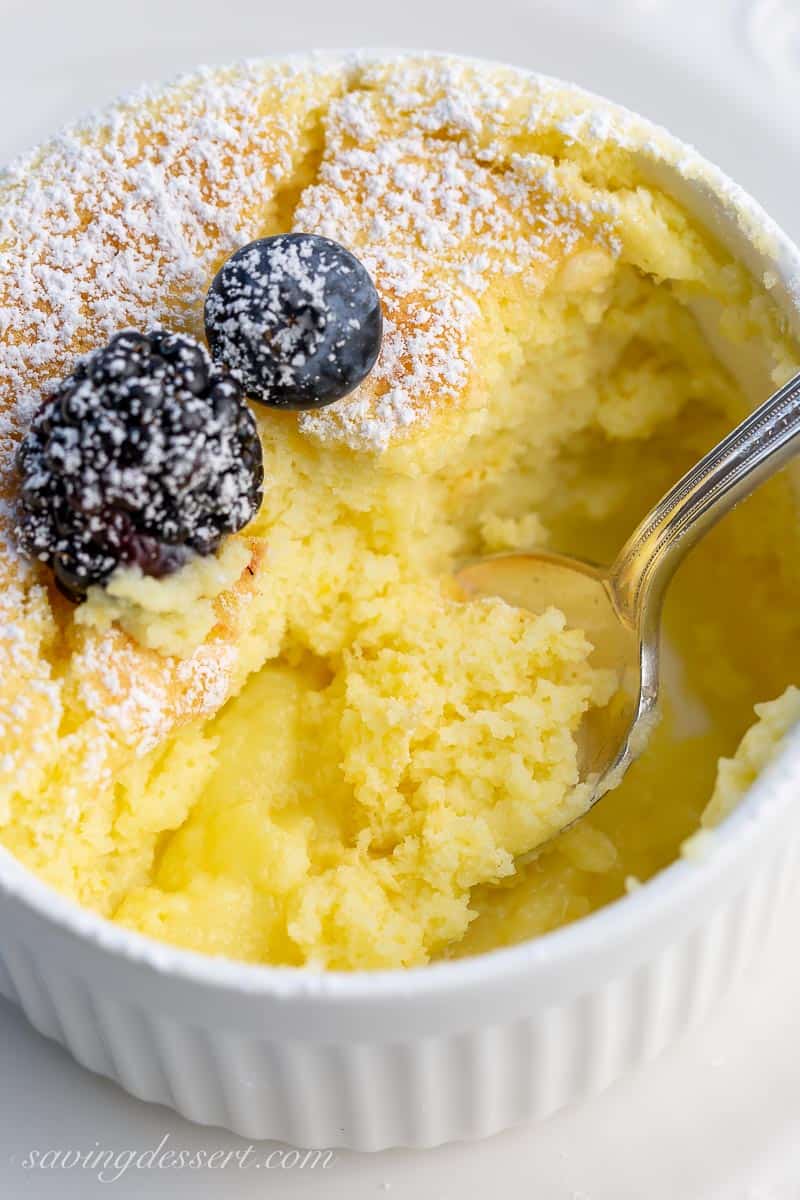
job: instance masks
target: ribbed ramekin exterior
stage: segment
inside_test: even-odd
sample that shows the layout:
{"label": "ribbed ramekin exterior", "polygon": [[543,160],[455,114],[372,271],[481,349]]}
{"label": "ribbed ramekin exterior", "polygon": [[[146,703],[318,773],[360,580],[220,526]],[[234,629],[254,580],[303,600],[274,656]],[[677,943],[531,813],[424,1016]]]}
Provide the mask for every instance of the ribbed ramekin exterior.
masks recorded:
{"label": "ribbed ramekin exterior", "polygon": [[226,1127],[249,1139],[273,1138],[304,1147],[345,1147],[369,1151],[394,1146],[423,1146],[486,1136],[526,1119],[540,1117],[603,1088],[628,1071],[647,1061],[698,1020],[719,1000],[768,939],[771,924],[797,868],[796,839],[759,863],[742,887],[705,914],[693,930],[597,985],[587,978],[585,989],[542,1004],[532,992],[526,1015],[498,1025],[490,1017],[476,1027],[447,1029],[422,1037],[388,1027],[384,1037],[331,1042],[267,1037],[167,1016],[130,997],[98,989],[94,981],[54,964],[31,943],[6,938],[1,950],[0,989],[18,1004],[37,1030],[63,1044],[86,1067],[117,1081],[134,1096],[168,1105],[192,1121]]}

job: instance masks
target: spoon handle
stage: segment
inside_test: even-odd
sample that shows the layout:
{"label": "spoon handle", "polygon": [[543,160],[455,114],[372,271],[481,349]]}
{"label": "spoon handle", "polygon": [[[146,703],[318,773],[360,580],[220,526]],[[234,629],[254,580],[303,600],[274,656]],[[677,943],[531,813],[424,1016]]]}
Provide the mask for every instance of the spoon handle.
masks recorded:
{"label": "spoon handle", "polygon": [[636,528],[610,569],[608,581],[621,617],[632,626],[638,624],[646,611],[648,622],[658,623],[663,592],[684,556],[715,523],[800,451],[800,376],[799,372],[742,422],[673,486]]}

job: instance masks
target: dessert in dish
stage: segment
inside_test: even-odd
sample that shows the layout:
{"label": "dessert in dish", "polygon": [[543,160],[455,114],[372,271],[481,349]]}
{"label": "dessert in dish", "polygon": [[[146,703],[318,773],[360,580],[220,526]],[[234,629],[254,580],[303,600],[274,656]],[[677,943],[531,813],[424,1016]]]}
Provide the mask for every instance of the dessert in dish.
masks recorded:
{"label": "dessert in dish", "polygon": [[[669,600],[664,716],[647,752],[612,796],[565,834],[549,838],[580,811],[574,733],[586,709],[608,702],[611,681],[591,666],[589,642],[555,610],[536,617],[496,601],[465,602],[451,583],[453,565],[472,555],[536,544],[606,561],[646,506],[749,407],[727,359],[752,348],[780,383],[797,367],[797,351],[769,294],[771,279],[754,280],[656,184],[637,125],[522,72],[443,58],[252,64],[199,75],[121,104],[30,155],[0,177],[0,390],[5,419],[3,471],[3,726],[0,842],[57,889],[125,926],[185,947],[252,961],[349,969],[418,965],[442,956],[477,952],[551,929],[608,902],[673,859],[707,811],[722,816],[796,712],[796,693],[787,691],[714,785],[717,758],[733,753],[758,701],[779,696],[791,682],[800,626],[795,604],[800,574],[792,478],[777,479],[717,530],[683,567]],[[217,273],[243,245],[291,231],[329,238],[356,256],[376,285],[384,315],[381,354],[353,390],[258,374],[228,360],[251,399],[263,463],[238,476],[233,455],[235,511],[215,504],[218,475],[197,458],[214,527],[187,521],[178,561],[156,541],[59,582],[20,535],[18,445],[64,380],[121,331],[162,329],[190,346],[208,340],[224,363],[240,345],[225,323],[246,294]],[[257,402],[280,385],[277,408]]]}

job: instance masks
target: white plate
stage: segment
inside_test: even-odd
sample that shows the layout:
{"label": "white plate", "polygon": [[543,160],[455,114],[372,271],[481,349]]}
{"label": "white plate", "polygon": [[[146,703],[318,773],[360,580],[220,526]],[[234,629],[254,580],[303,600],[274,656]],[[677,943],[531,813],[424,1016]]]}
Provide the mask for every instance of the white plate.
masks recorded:
{"label": "white plate", "polygon": [[[302,0],[280,5],[264,0],[76,0],[68,5],[59,0],[6,0],[0,7],[0,161],[52,131],[56,125],[145,79],[157,79],[194,64],[309,47],[400,45],[448,49],[514,61],[574,80],[654,118],[696,145],[753,193],[789,232],[800,237],[800,207],[796,191],[800,146],[793,122],[800,119],[800,5],[797,0],[506,0],[436,4],[436,0]],[[601,1097],[544,1123],[474,1146],[363,1157],[341,1153],[327,1170],[258,1169],[127,1171],[113,1186],[115,1196],[235,1197],[252,1195],[362,1197],[379,1195],[388,1183],[392,1195],[420,1200],[487,1196],[493,1190],[545,1200],[792,1200],[800,1196],[800,1060],[793,1052],[800,989],[795,923],[790,920],[771,957],[722,1010],[714,1026],[694,1035],[655,1065]],[[63,1053],[40,1039],[0,1001],[0,1090],[7,1108],[0,1126],[0,1195],[82,1197],[108,1190],[91,1169],[28,1171],[22,1165],[29,1151],[50,1149],[148,1151],[166,1135],[173,1150],[243,1149],[232,1135],[193,1128],[164,1110],[139,1104],[74,1065]]]}

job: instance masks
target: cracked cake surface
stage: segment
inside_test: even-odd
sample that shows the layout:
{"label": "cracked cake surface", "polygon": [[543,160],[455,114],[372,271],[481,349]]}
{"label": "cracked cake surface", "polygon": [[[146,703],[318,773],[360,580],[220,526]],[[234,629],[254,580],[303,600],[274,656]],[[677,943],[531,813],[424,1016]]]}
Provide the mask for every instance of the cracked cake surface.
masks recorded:
{"label": "cracked cake surface", "polygon": [[[159,90],[146,90],[75,126],[0,173],[0,841],[62,891],[135,929],[201,950],[261,961],[349,968],[406,965],[495,945],[573,919],[669,861],[700,817],[717,755],[732,751],[755,701],[783,690],[799,626],[786,600],[798,582],[791,483],[779,480],[709,541],[680,579],[672,626],[686,666],[667,687],[666,716],[651,753],[606,805],[522,869],[514,864],[575,815],[575,729],[586,707],[606,701],[609,682],[590,665],[591,646],[555,612],[536,619],[496,602],[464,604],[448,583],[453,563],[469,555],[535,544],[608,559],[645,506],[746,409],[747,401],[706,338],[692,307],[699,296],[725,303],[720,336],[767,347],[776,383],[796,367],[797,351],[768,292],[642,173],[641,160],[669,162],[688,178],[703,178],[704,164],[634,116],[549,80],[515,70],[443,57],[372,58],[355,54],[205,70]],[[261,512],[230,544],[219,571],[142,588],[134,578],[75,609],[16,545],[16,448],[40,401],[85,356],[121,329],[160,326],[202,338],[205,292],[223,261],[247,241],[292,230],[332,237],[358,256],[377,284],[385,321],[376,368],[352,394],[317,412],[257,411],[266,474]],[[647,834],[636,831],[676,745],[685,753],[688,801]],[[735,643],[767,594],[780,610],[760,649]],[[716,618],[702,579],[711,568],[730,583],[731,599]],[[683,729],[679,699],[687,688],[706,717]]]}

